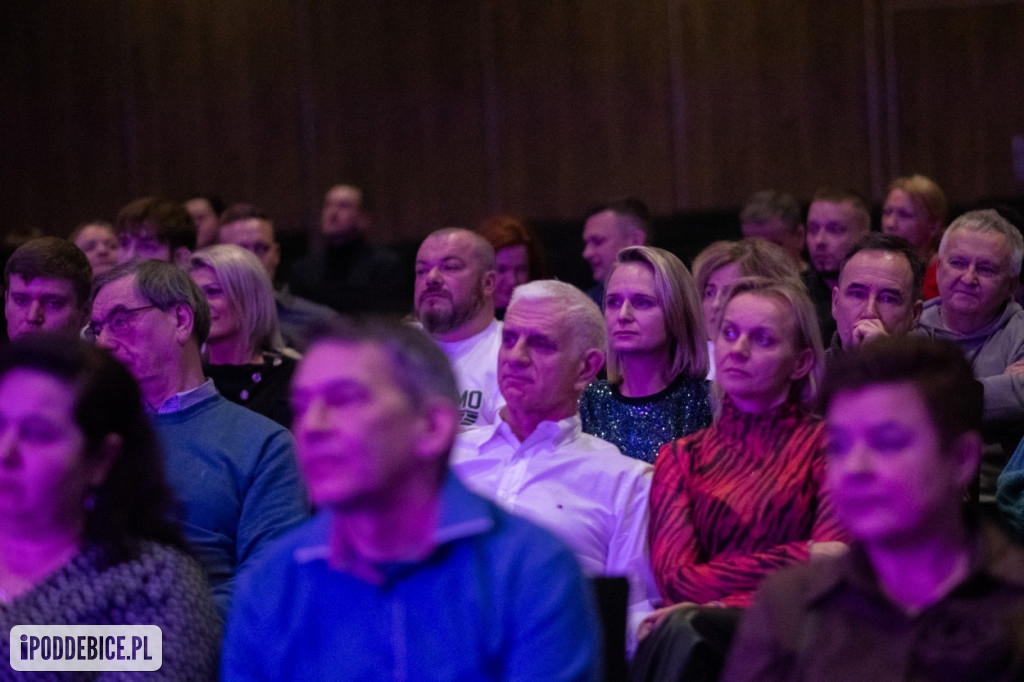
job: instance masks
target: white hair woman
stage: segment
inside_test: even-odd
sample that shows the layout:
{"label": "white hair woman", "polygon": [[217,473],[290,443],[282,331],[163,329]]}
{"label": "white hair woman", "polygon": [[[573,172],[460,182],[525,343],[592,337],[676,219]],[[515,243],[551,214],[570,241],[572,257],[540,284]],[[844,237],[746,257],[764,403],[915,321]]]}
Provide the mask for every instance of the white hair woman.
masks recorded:
{"label": "white hair woman", "polygon": [[288,401],[288,387],[296,366],[296,354],[284,346],[279,328],[272,284],[265,269],[256,256],[241,247],[230,245],[215,245],[196,252],[191,256],[191,276],[208,300],[211,313],[210,331],[204,348],[205,356],[204,371],[214,382],[221,394],[233,401],[289,427],[291,422],[291,411]]}

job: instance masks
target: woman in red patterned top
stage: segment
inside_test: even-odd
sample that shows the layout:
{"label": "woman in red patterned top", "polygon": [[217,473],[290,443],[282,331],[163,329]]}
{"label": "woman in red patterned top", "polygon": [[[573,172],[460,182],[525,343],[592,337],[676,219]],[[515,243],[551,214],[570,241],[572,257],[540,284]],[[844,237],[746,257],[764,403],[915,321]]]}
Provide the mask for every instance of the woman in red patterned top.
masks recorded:
{"label": "woman in red patterned top", "polygon": [[841,551],[844,537],[821,490],[825,477],[823,422],[807,410],[814,399],[822,368],[822,345],[814,311],[805,291],[793,283],[751,278],[736,283],[722,312],[715,345],[717,384],[722,396],[718,417],[710,427],[664,446],[657,459],[651,493],[649,536],[652,564],[661,595],[671,607],[654,612],[646,624],[652,629],[673,611],[687,605],[746,606],[763,577],[784,565],[807,559],[810,554]]}

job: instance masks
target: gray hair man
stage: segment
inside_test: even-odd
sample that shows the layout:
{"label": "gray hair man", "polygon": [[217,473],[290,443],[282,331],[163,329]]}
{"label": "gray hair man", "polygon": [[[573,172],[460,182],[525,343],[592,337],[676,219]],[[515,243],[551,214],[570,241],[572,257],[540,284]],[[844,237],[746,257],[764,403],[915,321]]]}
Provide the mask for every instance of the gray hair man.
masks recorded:
{"label": "gray hair man", "polygon": [[135,260],[105,273],[94,283],[91,321],[85,333],[127,366],[138,382],[163,448],[168,479],[182,506],[181,520],[185,535],[207,572],[218,607],[226,613],[237,571],[256,559],[271,541],[308,516],[308,506],[296,466],[293,440],[289,432],[274,422],[223,398],[202,371],[200,348],[210,329],[210,310],[204,296],[186,272],[165,261]]}
{"label": "gray hair man", "polygon": [[614,445],[583,432],[577,405],[581,392],[593,380],[603,364],[607,336],[604,319],[596,304],[575,286],[552,280],[539,280],[516,287],[507,311],[497,361],[499,386],[506,402],[497,424],[470,430],[461,435],[451,461],[454,470],[470,487],[562,536],[574,549],[586,571],[593,575],[625,575],[631,579],[630,638],[657,598],[646,550],[647,509],[652,470],[651,465],[623,455]]}

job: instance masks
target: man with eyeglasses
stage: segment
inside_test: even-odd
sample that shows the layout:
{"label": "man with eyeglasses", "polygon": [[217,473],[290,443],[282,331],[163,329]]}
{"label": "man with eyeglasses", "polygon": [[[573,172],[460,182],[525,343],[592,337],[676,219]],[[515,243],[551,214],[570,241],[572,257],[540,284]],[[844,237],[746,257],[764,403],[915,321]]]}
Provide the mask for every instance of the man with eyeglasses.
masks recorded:
{"label": "man with eyeglasses", "polygon": [[219,608],[226,614],[236,573],[255,559],[269,542],[306,518],[309,509],[296,464],[292,434],[274,422],[223,398],[202,371],[200,347],[209,331],[210,313],[206,299],[187,273],[172,264],[156,260],[139,260],[119,266],[97,278],[93,288],[92,316],[84,334],[124,363],[137,379],[162,444],[168,477],[181,505],[181,522],[186,537],[206,570]]}
{"label": "man with eyeglasses", "polygon": [[228,207],[220,216],[219,243],[240,246],[257,256],[275,283],[275,300],[281,332],[287,346],[302,352],[307,346],[306,331],[316,325],[326,323],[339,318],[338,313],[328,307],[290,293],[287,284],[277,285],[275,278],[280,259],[280,247],[275,239],[273,223],[267,213],[255,205],[246,203],[237,203]]}

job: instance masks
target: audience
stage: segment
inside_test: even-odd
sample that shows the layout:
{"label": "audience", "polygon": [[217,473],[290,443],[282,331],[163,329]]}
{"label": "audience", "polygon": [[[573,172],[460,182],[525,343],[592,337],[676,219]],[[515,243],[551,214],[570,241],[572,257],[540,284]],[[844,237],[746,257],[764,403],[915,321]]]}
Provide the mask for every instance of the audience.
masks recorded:
{"label": "audience", "polygon": [[809,267],[803,256],[806,238],[806,229],[802,221],[802,212],[799,204],[791,195],[773,190],[765,190],[756,193],[749,198],[740,213],[741,231],[744,239],[763,239],[779,246],[792,258],[800,273],[805,272]]}
{"label": "audience", "polygon": [[206,298],[211,314],[210,328],[204,348],[204,375],[212,379],[219,393],[234,402],[272,419],[287,428],[292,423],[288,389],[295,366],[294,352],[285,348],[278,326],[272,285],[264,267],[253,254],[239,247],[230,245],[216,245],[197,251],[191,258],[191,276]]}
{"label": "audience", "polygon": [[[236,203],[226,209],[220,217],[219,243],[239,246],[253,253],[261,262],[273,283],[276,276],[281,256],[279,243],[275,240],[274,226],[267,213],[253,204]],[[291,294],[286,283],[281,285],[274,290],[275,305],[282,338],[286,346],[300,352],[305,350],[307,329],[337,319],[338,313],[330,308]]]}
{"label": "audience", "polygon": [[724,241],[714,242],[699,253],[694,261],[694,275],[702,300],[708,343],[708,354],[710,367],[707,378],[712,381],[715,377],[714,350],[714,340],[717,336],[721,312],[734,284],[743,277],[762,277],[775,281],[800,281],[800,275],[793,262],[780,247],[761,239],[752,238],[739,241]]}
{"label": "audience", "polygon": [[948,209],[945,195],[937,183],[922,175],[915,175],[896,178],[890,185],[883,207],[882,222],[882,232],[906,238],[917,250],[919,257],[926,264],[922,293],[924,299],[928,300],[939,296],[936,276],[937,264],[937,247],[946,224]]}
{"label": "audience", "polygon": [[195,224],[183,205],[160,197],[144,197],[132,201],[121,209],[116,218],[114,226],[119,243],[118,263],[127,263],[137,259],[154,259],[174,263],[187,268],[189,256],[196,249],[197,233]]}
{"label": "audience", "polygon": [[85,253],[91,266],[94,277],[111,269],[117,265],[119,248],[117,236],[111,223],[99,220],[84,222],[77,226],[68,239]]}
{"label": "audience", "polygon": [[344,322],[314,340],[295,376],[293,391],[296,435],[303,476],[320,514],[277,544],[266,560],[245,572],[230,616],[222,664],[222,680],[373,680],[396,679],[467,680],[594,680],[597,672],[597,621],[576,560],[563,544],[544,531],[469,492],[448,470],[447,458],[458,429],[458,390],[446,357],[419,331],[399,323],[375,321],[356,326]]}
{"label": "audience", "polygon": [[546,276],[542,245],[526,224],[510,216],[496,216],[484,220],[478,227],[477,232],[486,239],[496,252],[495,315],[499,320],[503,319],[511,297],[512,291],[518,285]]}
{"label": "audience", "polygon": [[653,464],[661,445],[706,427],[711,421],[707,382],[708,358],[704,319],[696,284],[683,264],[675,255],[661,249],[638,246],[621,250],[607,280],[604,313],[608,340],[607,369],[608,380],[593,381],[580,396],[579,409],[583,431],[615,444],[624,454]]}
{"label": "audience", "polygon": [[921,289],[924,267],[914,247],[903,238],[890,234],[869,233],[855,245],[841,263],[837,285],[833,290],[832,313],[837,325],[837,331],[826,354],[827,359],[844,350],[850,350],[866,342],[885,336],[904,336],[914,329],[922,312]]}
{"label": "audience", "polygon": [[53,237],[41,237],[26,242],[11,255],[4,268],[5,314],[8,335],[12,340],[28,334],[47,331],[77,334],[87,321],[92,270],[84,253],[71,242]]}
{"label": "audience", "polygon": [[[16,625],[156,625],[162,632],[162,670],[166,679],[214,680],[221,632],[204,574],[187,552],[179,528],[168,520],[174,499],[165,479],[157,439],[144,414],[138,386],[126,369],[106,353],[74,338],[41,334],[16,341],[0,350],[0,570],[0,619],[6,632]],[[0,638],[0,651],[5,661],[14,660],[11,637]]]}
{"label": "audience", "polygon": [[595,284],[586,293],[599,307],[604,305],[604,291],[605,281],[618,252],[623,248],[630,246],[645,245],[650,228],[650,217],[648,208],[640,199],[630,198],[622,198],[597,206],[588,211],[584,224],[583,237],[584,244],[583,257],[591,267]]}
{"label": "audience", "polygon": [[789,680],[879,681],[896,680],[1021,680],[1024,673],[1024,551],[994,527],[981,523],[963,508],[963,490],[974,475],[982,449],[982,389],[961,353],[950,344],[912,338],[879,340],[840,357],[830,366],[823,397],[828,423],[828,479],[836,515],[855,541],[846,555],[807,564],[779,574],[766,581],[743,620],[724,677],[728,682],[767,682]]}
{"label": "audience", "polygon": [[918,326],[926,336],[953,341],[965,353],[984,389],[983,434],[988,447],[984,458],[979,490],[987,503],[995,489],[997,476],[1024,435],[1024,362],[1024,309],[1011,299],[1021,270],[1024,242],[1018,230],[993,210],[968,212],[954,220],[945,232],[940,243],[937,276],[940,297],[926,302]]}
{"label": "audience", "polygon": [[[812,307],[803,289],[794,283],[747,278],[734,286],[723,311],[715,349],[718,372],[716,382],[724,394],[718,418],[709,428],[665,446],[657,459],[651,493],[649,537],[652,566],[659,590],[667,605],[648,617],[641,634],[654,630],[638,652],[636,666],[647,672],[643,679],[664,679],[665,671],[658,668],[659,651],[694,642],[693,630],[699,631],[702,608],[746,607],[762,579],[781,567],[842,549],[843,536],[824,492],[825,443],[823,422],[809,412],[815,399],[822,366],[822,347]],[[695,660],[683,661],[683,672],[712,662]],[[715,615],[736,621],[739,611],[715,611]],[[727,641],[732,629],[718,623],[719,635]]]}
{"label": "audience", "polygon": [[417,252],[415,270],[415,313],[421,325],[447,355],[455,372],[461,393],[460,410],[460,423],[463,427],[496,423],[501,400],[497,377],[496,360],[501,340],[502,324],[494,318],[495,256],[493,248],[482,236],[461,228],[444,228],[433,233],[424,240]]}
{"label": "audience", "polygon": [[631,580],[630,613],[632,639],[640,619],[650,611],[656,592],[650,577],[645,534],[651,469],[648,464],[622,455],[616,446],[582,432],[577,402],[583,389],[594,379],[603,362],[606,333],[600,310],[583,292],[568,283],[540,279],[517,287],[506,315],[497,362],[499,387],[505,400],[498,423],[466,431],[460,436],[452,455],[452,470],[472,489],[556,533],[572,546],[588,575],[627,575]]}
{"label": "audience", "polygon": [[409,311],[409,274],[401,259],[390,250],[371,244],[368,238],[371,222],[363,190],[351,185],[336,185],[326,192],[321,213],[320,230],[321,248],[315,249],[293,263],[288,279],[290,290],[296,295],[329,306],[342,314],[355,314],[373,312],[404,314]]}
{"label": "audience", "polygon": [[837,284],[840,264],[852,247],[870,231],[870,214],[866,203],[863,198],[851,191],[822,188],[814,195],[807,214],[807,249],[813,266],[801,275],[817,314],[822,339],[830,339],[837,329],[831,311],[832,292]]}
{"label": "audience", "polygon": [[206,570],[220,612],[226,613],[237,571],[255,560],[269,542],[306,518],[308,507],[294,457],[294,441],[286,429],[266,418],[226,400],[203,374],[199,349],[210,330],[210,309],[203,295],[185,271],[159,260],[137,260],[114,269],[96,279],[88,336],[126,365],[139,383],[143,399],[164,449],[168,479],[181,505],[180,513],[185,535]]}

